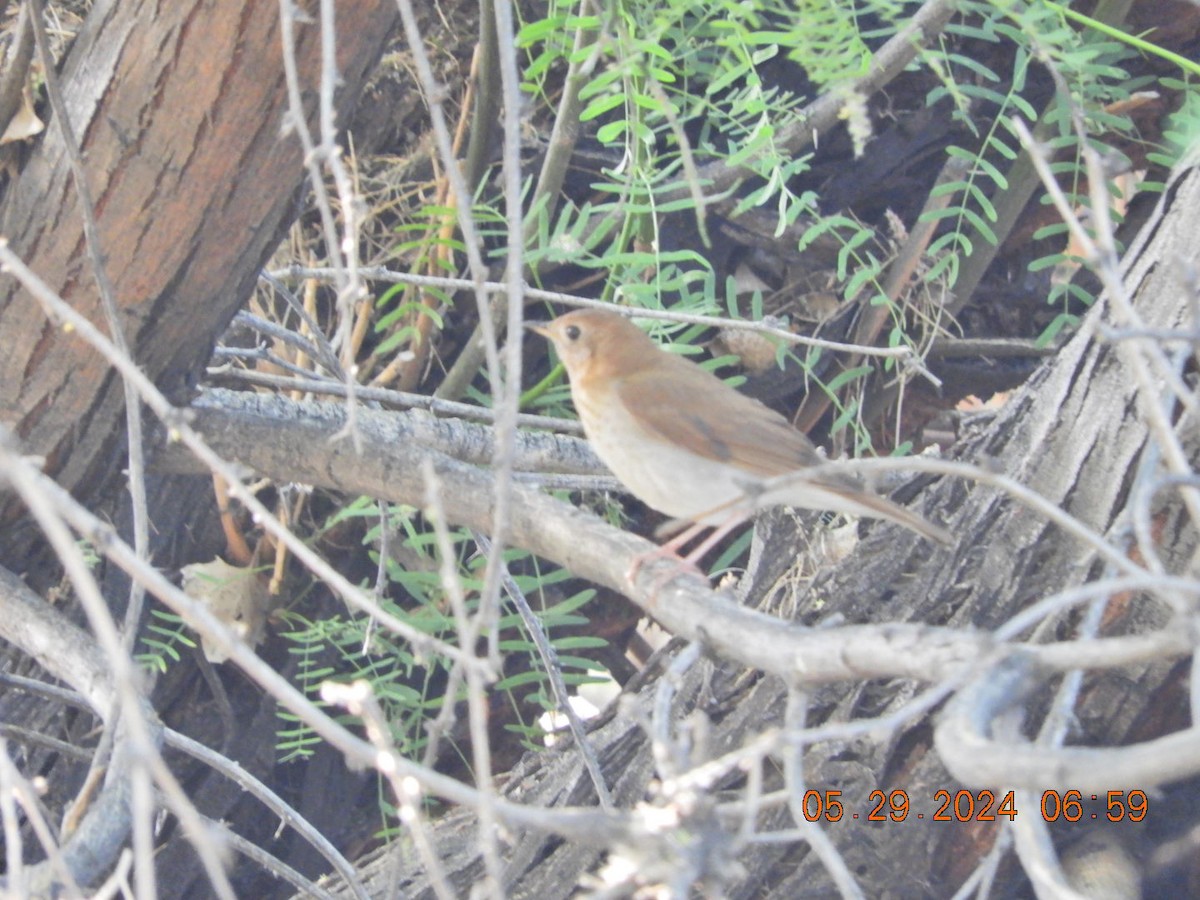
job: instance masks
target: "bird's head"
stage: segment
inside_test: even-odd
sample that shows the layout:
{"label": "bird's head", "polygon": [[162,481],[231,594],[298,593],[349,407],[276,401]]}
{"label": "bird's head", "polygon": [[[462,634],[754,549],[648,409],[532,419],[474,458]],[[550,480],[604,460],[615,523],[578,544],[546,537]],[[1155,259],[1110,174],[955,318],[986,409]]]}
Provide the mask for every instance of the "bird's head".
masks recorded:
{"label": "bird's head", "polygon": [[660,352],[656,344],[626,317],[607,310],[589,308],[574,311],[546,323],[528,323],[526,327],[552,342],[573,384],[579,384],[600,377],[613,377],[630,373],[657,362]]}

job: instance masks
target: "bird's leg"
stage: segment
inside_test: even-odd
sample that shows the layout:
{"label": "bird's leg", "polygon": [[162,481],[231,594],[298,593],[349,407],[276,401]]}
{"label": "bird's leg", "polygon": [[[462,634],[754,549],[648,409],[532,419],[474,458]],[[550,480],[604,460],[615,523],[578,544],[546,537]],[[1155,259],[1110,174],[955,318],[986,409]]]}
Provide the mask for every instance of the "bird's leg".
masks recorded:
{"label": "bird's leg", "polygon": [[[670,571],[667,577],[672,577],[683,569],[691,570],[702,577],[706,577],[697,565],[691,554],[685,558],[678,551],[708,527],[699,523],[690,525],[667,542],[651,550],[637,555],[631,562],[627,575],[628,580],[632,582],[644,564],[653,560],[663,558],[674,559],[678,564],[676,568]],[[655,587],[661,586],[661,580]]]}
{"label": "bird's leg", "polygon": [[632,582],[642,565],[654,558],[673,558],[678,562],[675,568],[666,571],[655,583],[651,593],[655,593],[669,580],[677,575],[682,570],[688,570],[707,578],[699,566],[700,560],[734,529],[750,517],[742,511],[732,510],[728,518],[719,525],[698,545],[685,556],[680,555],[680,550],[710,526],[702,523],[693,524],[656,549],[639,555],[632,561],[627,577]]}
{"label": "bird's leg", "polygon": [[694,566],[714,547],[733,530],[746,521],[748,516],[735,512],[730,518],[720,525],[714,528],[712,532],[695,548],[683,560]]}

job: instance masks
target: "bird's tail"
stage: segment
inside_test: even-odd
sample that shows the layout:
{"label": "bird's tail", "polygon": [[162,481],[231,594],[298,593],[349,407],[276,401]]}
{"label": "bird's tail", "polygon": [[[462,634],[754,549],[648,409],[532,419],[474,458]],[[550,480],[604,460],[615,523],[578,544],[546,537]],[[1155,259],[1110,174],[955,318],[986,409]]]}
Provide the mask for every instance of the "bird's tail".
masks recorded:
{"label": "bird's tail", "polygon": [[834,511],[872,518],[886,519],[906,527],[933,542],[945,545],[954,544],[954,537],[944,528],[930,522],[921,516],[885,498],[866,491],[855,484],[830,483],[822,479],[797,479],[794,475],[779,479],[757,499],[756,507],[777,504],[798,506],[811,509]]}

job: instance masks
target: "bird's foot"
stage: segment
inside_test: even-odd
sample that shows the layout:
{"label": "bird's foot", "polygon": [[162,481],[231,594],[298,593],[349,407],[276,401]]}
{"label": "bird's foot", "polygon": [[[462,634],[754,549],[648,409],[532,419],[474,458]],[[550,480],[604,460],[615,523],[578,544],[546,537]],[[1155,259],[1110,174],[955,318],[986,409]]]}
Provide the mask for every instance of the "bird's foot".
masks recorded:
{"label": "bird's foot", "polygon": [[656,594],[663,585],[683,572],[693,574],[707,581],[707,576],[690,557],[681,557],[671,545],[664,545],[637,555],[632,560],[626,575],[628,582],[634,583],[643,566],[653,561],[662,559],[674,561],[675,565],[664,569],[662,574],[654,582],[651,593]]}

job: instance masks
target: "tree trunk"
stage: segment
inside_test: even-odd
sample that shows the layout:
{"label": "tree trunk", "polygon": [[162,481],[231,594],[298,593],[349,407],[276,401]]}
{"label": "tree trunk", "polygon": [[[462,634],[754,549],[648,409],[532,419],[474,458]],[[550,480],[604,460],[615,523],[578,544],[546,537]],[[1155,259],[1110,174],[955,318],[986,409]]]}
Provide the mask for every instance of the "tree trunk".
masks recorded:
{"label": "tree trunk", "polygon": [[[95,5],[62,68],[63,89],[96,207],[102,250],[129,345],[139,366],[171,397],[184,403],[216,340],[254,288],[258,272],[297,212],[296,193],[305,180],[301,143],[284,125],[288,109],[278,4],[269,0],[218,0],[172,4],[102,0]],[[90,506],[117,487],[124,428],[122,386],[110,366],[78,339],[54,326],[30,295],[6,277],[0,287],[0,417],[15,426],[26,453],[46,457],[46,471]],[[52,120],[0,206],[0,231],[14,250],[49,286],[107,332],[83,231],[83,221],[60,128]],[[381,0],[337,4],[338,121],[346,121],[397,17],[396,4]],[[0,563],[24,572],[36,534],[11,496],[0,494]],[[321,61],[319,24],[296,25],[296,62],[309,120],[314,119]]]}
{"label": "tree trunk", "polygon": [[[219,336],[253,291],[259,271],[300,209],[296,199],[306,179],[301,143],[284,125],[288,111],[279,7],[273,0],[192,0],[171,4],[98,0],[62,66],[62,86],[96,212],[101,248],[128,343],[139,366],[172,398],[184,405]],[[0,420],[17,431],[23,453],[46,457],[45,469],[88,506],[121,521],[126,435],[122,384],[112,368],[84,342],[50,322],[36,300],[8,276],[0,284]],[[0,201],[0,234],[42,280],[107,333],[65,141],[53,118]],[[398,11],[390,0],[354,0],[337,7],[337,122],[346,122],[385,45]],[[175,551],[188,542],[207,542],[206,560],[218,550],[210,479],[148,478],[153,542]],[[42,549],[40,533],[6,485],[0,492],[0,563],[41,589],[57,579],[58,564]],[[77,877],[109,871],[128,829],[128,808],[115,794],[102,846],[76,833],[67,861],[87,860]],[[61,809],[81,786],[78,762],[47,747],[30,746],[25,762],[48,778],[47,808]],[[321,27],[314,22],[295,26],[296,62],[307,121],[314,130],[321,62]],[[8,690],[0,700],[0,719],[11,725],[52,732],[64,713],[39,697]],[[4,670],[26,671],[27,661],[6,645]],[[165,873],[173,889],[184,890],[189,880],[178,867]],[[119,588],[106,596],[115,605],[127,593]],[[172,553],[172,565],[200,558]]]}

